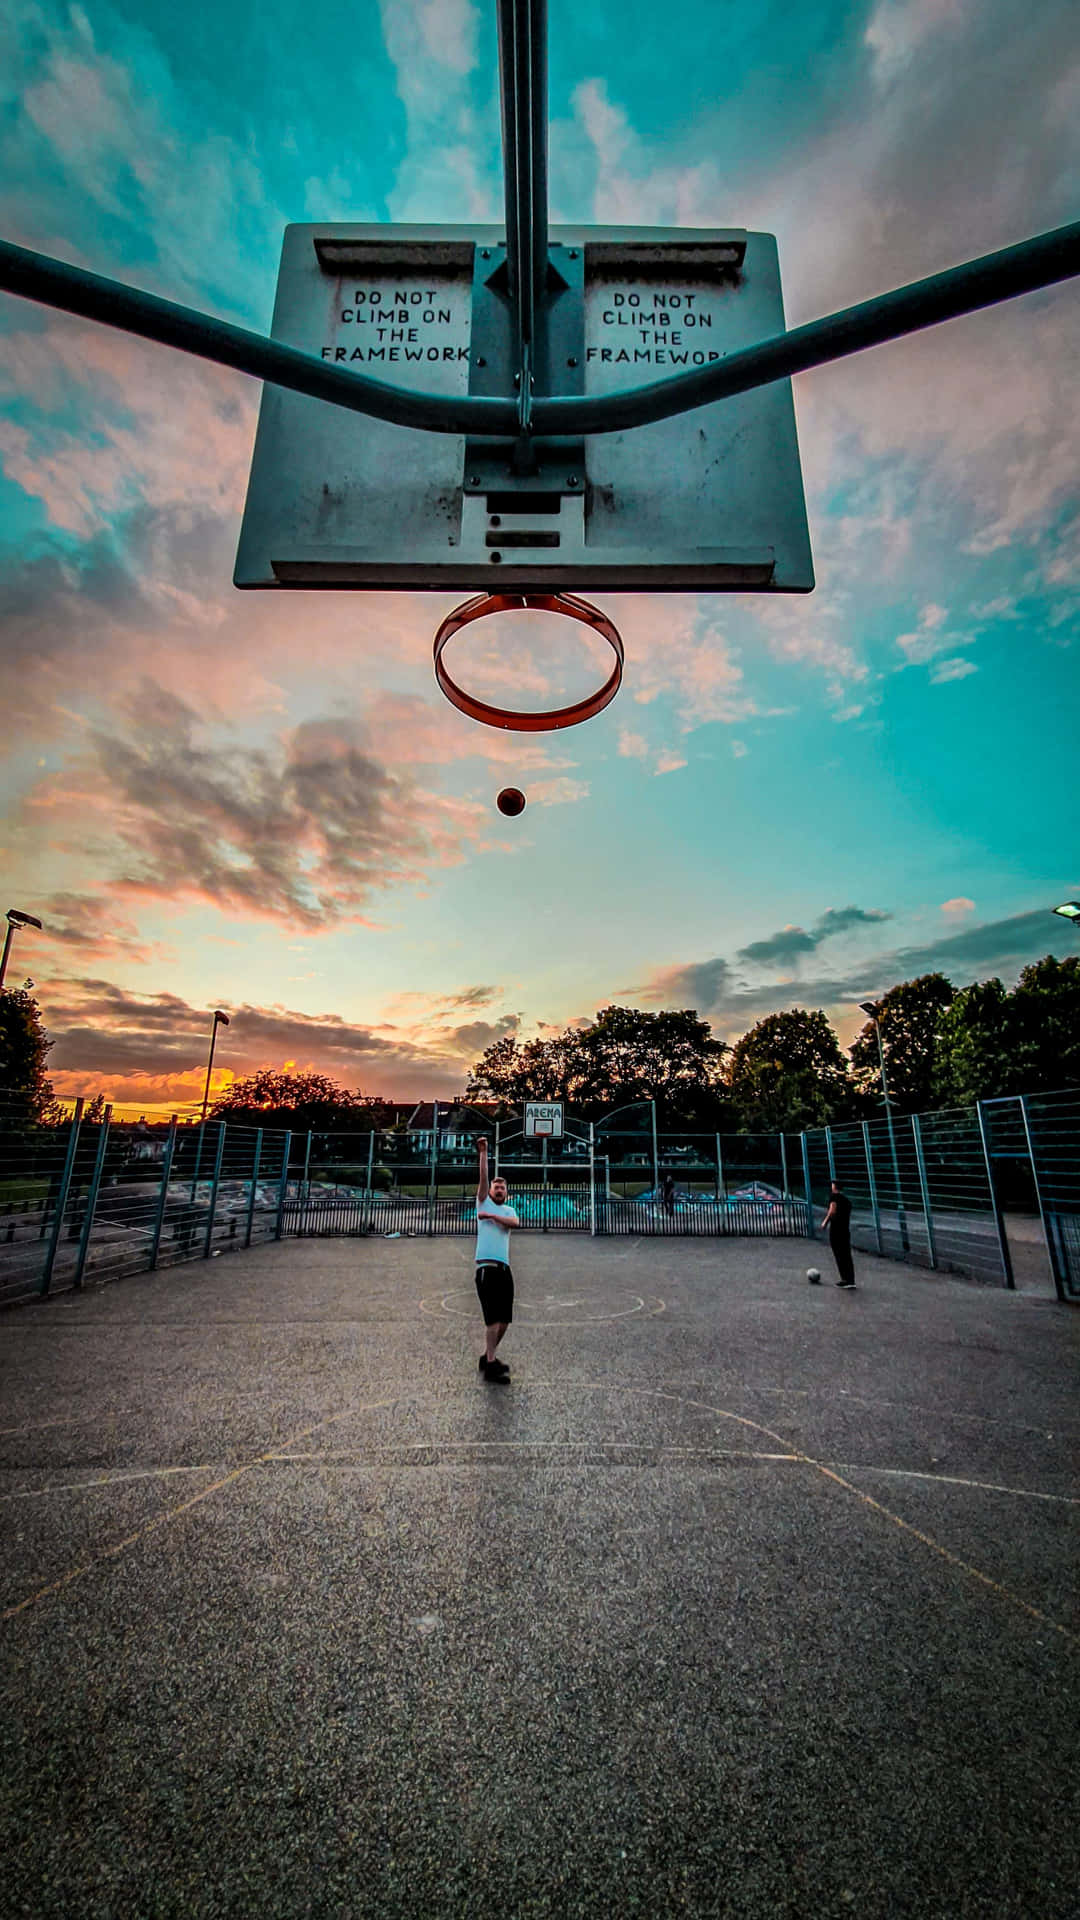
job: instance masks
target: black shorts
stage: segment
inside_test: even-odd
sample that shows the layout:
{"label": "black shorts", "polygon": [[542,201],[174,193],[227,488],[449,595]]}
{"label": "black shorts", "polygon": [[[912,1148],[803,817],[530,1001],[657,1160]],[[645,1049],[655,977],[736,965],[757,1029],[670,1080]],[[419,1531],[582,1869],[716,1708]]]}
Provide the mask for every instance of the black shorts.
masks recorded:
{"label": "black shorts", "polygon": [[510,1325],[513,1315],[514,1284],[511,1269],[505,1262],[484,1262],[476,1266],[475,1275],[476,1287],[483,1313],[485,1326],[489,1326],[499,1323]]}

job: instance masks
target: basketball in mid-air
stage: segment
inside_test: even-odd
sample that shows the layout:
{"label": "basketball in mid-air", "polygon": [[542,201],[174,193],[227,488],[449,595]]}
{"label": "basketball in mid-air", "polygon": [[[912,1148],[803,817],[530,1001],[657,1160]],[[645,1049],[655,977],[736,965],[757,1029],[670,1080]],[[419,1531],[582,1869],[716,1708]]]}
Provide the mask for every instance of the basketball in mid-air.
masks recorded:
{"label": "basketball in mid-air", "polygon": [[500,791],[497,797],[497,807],[502,814],[512,817],[522,813],[526,805],[526,797],[521,791],[515,788],[508,788]]}

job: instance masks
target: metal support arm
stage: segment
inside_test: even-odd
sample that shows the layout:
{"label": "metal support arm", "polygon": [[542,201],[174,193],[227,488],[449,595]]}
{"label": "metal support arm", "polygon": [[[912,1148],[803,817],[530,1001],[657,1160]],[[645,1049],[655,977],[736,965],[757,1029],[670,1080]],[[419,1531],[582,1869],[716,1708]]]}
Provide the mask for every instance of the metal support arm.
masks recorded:
{"label": "metal support arm", "polygon": [[[1058,282],[1080,275],[1080,226],[1080,221],[921,281],[732,354],[708,367],[632,390],[593,398],[537,398],[532,409],[536,437],[609,433],[669,417]],[[152,339],[270,382],[395,424],[437,432],[513,440],[519,433],[518,399],[434,395],[392,385],[328,365],[308,354],[209,316],[0,240],[0,289]]]}

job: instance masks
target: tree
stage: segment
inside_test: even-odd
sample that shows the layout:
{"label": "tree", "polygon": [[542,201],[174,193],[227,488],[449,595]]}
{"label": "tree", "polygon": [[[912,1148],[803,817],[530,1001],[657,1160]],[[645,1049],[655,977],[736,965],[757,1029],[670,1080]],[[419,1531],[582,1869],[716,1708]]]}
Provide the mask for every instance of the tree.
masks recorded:
{"label": "tree", "polygon": [[655,1100],[659,1124],[670,1127],[678,1122],[717,1126],[727,1117],[721,1073],[724,1044],[713,1039],[708,1024],[692,1010],[651,1013],[613,1005],[600,1010],[592,1026],[568,1029],[551,1040],[535,1040],[522,1044],[510,1036],[493,1043],[475,1065],[467,1089],[472,1098],[502,1098],[518,1108],[531,1099],[561,1099],[584,1117],[599,1118],[610,1106]]}
{"label": "tree", "polygon": [[1063,962],[1048,956],[1023,969],[1011,994],[998,978],[975,983],[960,992],[941,1017],[935,1081],[935,1096],[946,1104],[968,1105],[978,1100],[1023,1093],[1046,1091],[1080,1083],[1080,958],[1071,956]]}
{"label": "tree", "polygon": [[48,1039],[38,1004],[29,987],[0,991],[0,1117],[16,1124],[41,1122],[54,1101],[53,1091],[45,1072],[47,1055],[54,1043]]}
{"label": "tree", "polygon": [[717,1103],[723,1099],[722,1062],[727,1047],[713,1038],[709,1025],[693,1010],[666,1010],[654,1014],[612,1005],[601,1009],[593,1026],[576,1032],[574,1054],[576,1104],[584,1111],[637,1101],[655,1101],[659,1125],[715,1124]]}
{"label": "tree", "polygon": [[209,1109],[211,1118],[252,1126],[270,1124],[279,1130],[366,1131],[379,1128],[388,1112],[382,1102],[343,1089],[328,1077],[317,1073],[287,1073],[264,1069],[242,1080],[234,1081]]}
{"label": "tree", "polygon": [[797,1131],[849,1117],[854,1109],[854,1091],[836,1035],[823,1012],[797,1008],[764,1017],[734,1045],[728,1063],[727,1086],[738,1109],[741,1126],[748,1131]]}
{"label": "tree", "polygon": [[[877,1004],[890,1101],[895,1107],[911,1112],[924,1110],[932,1104],[935,1084],[935,1059],[940,1018],[953,1001],[955,989],[942,973],[931,973],[894,986]],[[873,1020],[868,1020],[850,1049],[855,1081],[859,1091],[880,1101],[883,1097],[877,1036]]]}
{"label": "tree", "polygon": [[1080,957],[1073,955],[1062,961],[1049,954],[1022,970],[1012,997],[1014,1039],[1025,1076],[1024,1091],[1043,1092],[1080,1083]]}

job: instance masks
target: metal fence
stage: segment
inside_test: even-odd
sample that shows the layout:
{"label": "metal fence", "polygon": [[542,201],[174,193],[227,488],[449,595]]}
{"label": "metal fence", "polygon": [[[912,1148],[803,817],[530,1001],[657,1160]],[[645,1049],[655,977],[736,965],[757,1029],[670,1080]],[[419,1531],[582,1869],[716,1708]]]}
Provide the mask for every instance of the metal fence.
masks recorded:
{"label": "metal fence", "polygon": [[[522,1139],[520,1123],[497,1132],[495,1149],[523,1227],[541,1232],[669,1237],[743,1235],[817,1238],[831,1178],[839,1179],[852,1202],[852,1239],[856,1248],[938,1271],[1011,1287],[1024,1260],[1046,1262],[1060,1300],[1080,1300],[1080,1088],[919,1115],[888,1113],[876,1119],[789,1135],[658,1134],[569,1121],[564,1140],[538,1143]],[[298,1134],[208,1121],[203,1125],[120,1120],[109,1107],[77,1101],[70,1121],[38,1126],[0,1098],[0,1305],[218,1254],[287,1235],[464,1236],[474,1231],[476,1158],[472,1139],[420,1133]]]}
{"label": "metal fence", "polygon": [[110,1107],[88,1119],[85,1101],[79,1100],[71,1119],[58,1126],[31,1125],[11,1106],[0,1105],[0,1304],[103,1283],[124,1276],[249,1246],[280,1235],[285,1200],[291,1135],[207,1121],[204,1126],[114,1124]]}

